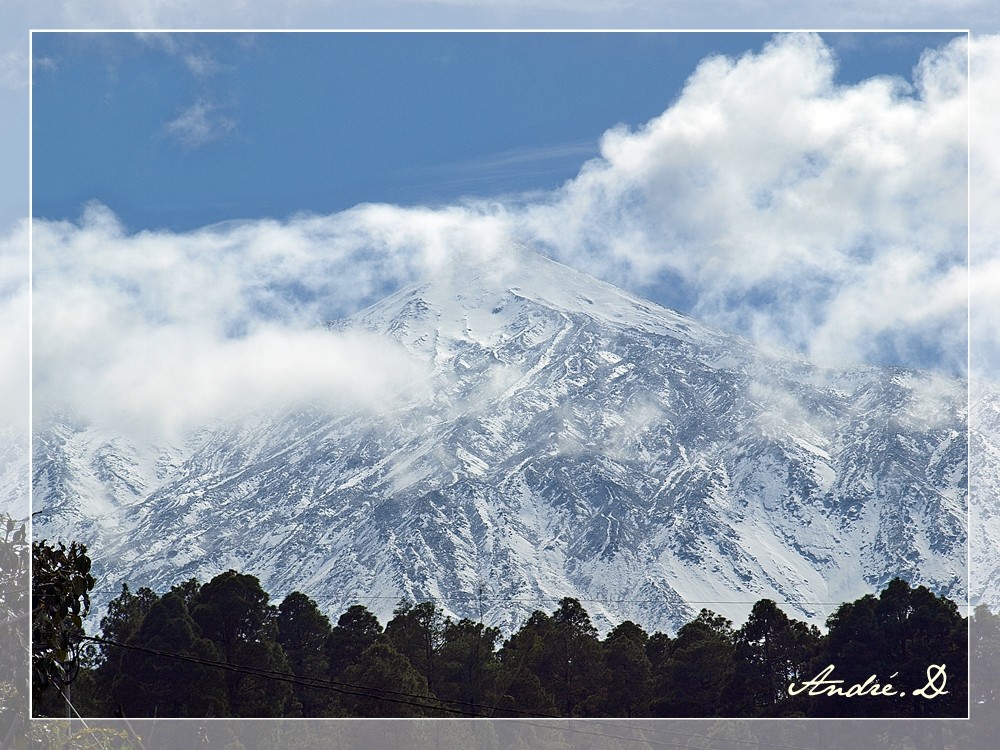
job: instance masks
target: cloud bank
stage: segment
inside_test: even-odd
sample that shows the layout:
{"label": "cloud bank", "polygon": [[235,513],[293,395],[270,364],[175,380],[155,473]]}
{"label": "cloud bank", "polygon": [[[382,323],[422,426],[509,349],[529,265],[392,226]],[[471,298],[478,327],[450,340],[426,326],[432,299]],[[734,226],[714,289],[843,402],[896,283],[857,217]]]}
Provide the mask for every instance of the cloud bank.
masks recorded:
{"label": "cloud bank", "polygon": [[835,57],[817,35],[779,35],[758,54],[705,59],[663,114],[634,131],[615,127],[603,136],[600,157],[585,163],[576,177],[551,194],[437,207],[362,205],[339,214],[223,224],[188,233],[125,232],[109,208],[91,204],[78,223],[36,222],[34,229],[34,404],[64,404],[86,416],[181,426],[238,408],[234,393],[265,402],[299,392],[316,399],[333,386],[372,406],[407,383],[419,382],[419,368],[398,352],[367,341],[317,338],[316,323],[350,313],[439,268],[458,252],[499,253],[507,237],[527,243],[575,267],[760,341],[797,349],[828,363],[879,358],[961,372],[966,362],[966,138],[968,110],[964,40],[923,56],[912,87],[900,80],[880,77],[852,86],[834,85]]}
{"label": "cloud bank", "polygon": [[1000,204],[1000,144],[995,135],[1000,127],[1000,102],[994,93],[1000,89],[1000,35],[976,39],[970,50],[971,98],[970,103],[970,134],[973,146],[970,175],[971,194],[970,201],[970,271],[970,361],[975,374],[995,381],[1000,379],[1000,213],[997,209]]}
{"label": "cloud bank", "polygon": [[19,436],[27,434],[28,420],[30,313],[29,287],[28,283],[29,267],[27,250],[29,238],[28,222],[24,220],[0,235],[0,330],[4,331],[0,339],[0,433],[7,437],[11,434]]}
{"label": "cloud bank", "polygon": [[646,290],[671,279],[693,301],[688,310],[696,316],[770,342],[799,349],[821,360],[874,359],[891,346],[903,361],[928,364],[920,354],[927,347],[952,370],[965,362],[966,160],[967,109],[964,42],[925,55],[915,73],[915,91],[896,78],[875,78],[850,87],[833,86],[833,54],[812,34],[780,37],[758,55],[704,60],[674,106],[636,132],[613,130],[605,135],[601,160],[588,164],[551,205],[532,209],[527,216],[541,239],[574,264],[599,267],[619,281]]}

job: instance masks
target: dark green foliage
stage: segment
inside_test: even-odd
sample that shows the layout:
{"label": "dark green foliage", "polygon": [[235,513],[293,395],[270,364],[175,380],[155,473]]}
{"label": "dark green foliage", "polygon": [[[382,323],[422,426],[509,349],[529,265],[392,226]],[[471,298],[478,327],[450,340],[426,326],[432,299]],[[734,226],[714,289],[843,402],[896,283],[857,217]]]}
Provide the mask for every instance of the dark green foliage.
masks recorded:
{"label": "dark green foliage", "polygon": [[[109,603],[106,615],[101,618],[101,638],[114,643],[127,644],[139,629],[146,615],[159,598],[150,588],[142,587],[134,595],[126,583],[122,583],[122,592]],[[119,715],[120,707],[113,698],[113,685],[120,673],[122,658],[126,651],[120,647],[102,644],[99,648],[100,656],[99,664],[93,672],[93,700],[100,707],[98,712],[104,715]]]}
{"label": "dark green foliage", "polygon": [[548,674],[539,674],[539,678],[552,695],[563,714],[567,716],[594,716],[600,714],[600,706],[605,697],[608,677],[595,627],[580,602],[572,598],[563,598],[551,619],[553,627],[546,645],[549,652],[546,657],[552,671]]}
{"label": "dark green foliage", "polygon": [[[816,667],[835,665],[834,678],[844,680],[845,686],[864,682],[874,674],[879,684],[890,683],[908,688],[910,695],[887,700],[884,696],[824,697],[811,703],[811,716],[910,716],[917,717],[965,716],[967,701],[967,623],[953,602],[935,595],[922,585],[915,588],[898,578],[891,581],[877,599],[869,595],[840,607],[828,620],[829,633],[823,641]],[[930,700],[911,694],[928,683],[928,668],[932,665],[947,665],[947,693]]]}
{"label": "dark green foliage", "polygon": [[735,644],[733,677],[728,686],[726,694],[727,714],[742,716],[781,716],[802,715],[806,708],[805,701],[791,699],[787,693],[788,684],[814,676],[810,673],[811,663],[820,642],[820,633],[816,627],[788,618],[771,599],[763,599],[755,604],[747,621],[734,635]]}
{"label": "dark green foliage", "polygon": [[195,600],[201,589],[201,584],[196,578],[192,578],[179,584],[172,586],[170,591],[178,595],[183,600],[189,611],[193,605]]}
{"label": "dark green foliage", "polygon": [[546,641],[553,629],[551,618],[543,612],[535,611],[518,631],[512,634],[504,643],[498,654],[499,665],[497,687],[496,716],[520,715],[515,710],[532,715],[559,715],[553,696],[543,686],[538,675],[539,671],[552,672],[551,667],[546,661]]}
{"label": "dark green foliage", "polygon": [[[124,716],[152,716],[191,717],[224,716],[226,712],[226,695],[223,674],[219,669],[177,657],[191,657],[201,660],[220,661],[220,653],[211,641],[201,636],[201,630],[191,617],[181,596],[172,591],[151,605],[136,633],[129,640],[129,645],[142,648],[124,649],[120,661],[120,669],[112,688],[112,695]],[[171,656],[161,655],[153,652],[162,652]]]}
{"label": "dark green foliage", "polygon": [[646,644],[646,655],[649,660],[654,673],[658,672],[666,662],[672,648],[672,638],[668,635],[660,632],[656,632],[649,637]]}
{"label": "dark green foliage", "polygon": [[[284,651],[290,668],[295,675],[306,679],[325,680],[329,677],[326,643],[331,634],[329,619],[322,614],[314,601],[300,592],[293,592],[286,597],[279,606],[277,619],[278,641]],[[331,696],[330,691],[295,685],[293,691],[302,709],[302,716],[315,717],[327,715],[331,708]]]}
{"label": "dark green foliage", "polygon": [[571,716],[599,716],[606,692],[608,676],[596,630],[579,600],[564,597],[551,617],[536,611],[520,630],[506,642],[499,656],[500,662],[501,707],[513,706],[532,713]]}
{"label": "dark green foliage", "polygon": [[[269,598],[255,577],[231,571],[217,576],[203,586],[195,597],[191,615],[206,637],[213,641],[226,663],[234,666],[288,673],[290,669],[277,638],[277,609],[267,603]],[[229,710],[233,716],[260,717],[283,716],[292,707],[293,697],[289,683],[227,669],[225,679]]]}
{"label": "dark green foliage", "polygon": [[362,605],[351,605],[341,616],[327,640],[326,649],[331,679],[339,680],[348,667],[357,662],[363,652],[377,641],[382,634],[383,630],[375,615]]}
{"label": "dark green foliage", "polygon": [[[537,611],[497,649],[499,631],[472,620],[446,618],[433,603],[399,604],[384,631],[374,614],[358,604],[343,612],[334,628],[310,597],[294,591],[276,609],[256,578],[229,570],[203,586],[193,579],[172,588],[163,598],[147,588],[132,592],[125,584],[100,623],[105,643],[93,664],[77,646],[79,678],[73,686],[74,704],[86,714],[169,717],[290,716],[434,717],[461,714],[500,717],[550,716],[683,717],[964,716],[967,624],[952,602],[894,579],[878,597],[868,595],[842,606],[828,619],[829,634],[786,616],[774,601],[760,600],[737,631],[727,619],[705,609],[674,636],[647,633],[633,621],[619,624],[602,640],[580,601],[566,597],[550,615]],[[947,664],[947,692],[932,699],[788,695],[788,686],[810,680],[832,663],[843,686],[864,684],[871,676],[915,690],[925,684],[928,665]],[[981,607],[976,613],[975,650],[994,656],[978,661],[973,676],[973,706],[994,705],[993,677],[1000,648],[1000,619]],[[86,609],[87,569],[82,546],[48,548],[52,567],[70,580],[85,582],[75,610],[69,599],[82,584],[64,586],[64,634],[72,640],[73,628]],[[899,726],[890,739],[901,746],[938,742],[931,725]],[[65,709],[58,692],[49,692],[36,701],[36,710],[62,716]],[[50,623],[35,620],[51,633],[62,633]],[[0,563],[10,557],[0,544]]]}
{"label": "dark green foliage", "polygon": [[[103,639],[120,643],[126,643],[138,629],[146,615],[159,598],[152,590],[146,587],[142,587],[133,595],[127,584],[123,583],[120,595],[109,602],[106,615],[100,619],[101,631]],[[108,646],[101,651],[113,653],[120,653],[120,651]]]}
{"label": "dark green foliage", "polygon": [[489,712],[480,707],[494,704],[496,697],[497,662],[494,650],[500,634],[497,629],[466,619],[455,622],[448,618],[443,628],[442,643],[436,656],[437,670],[437,683],[435,694],[443,700],[460,701],[475,704],[474,708],[462,705],[462,709],[477,715]]}
{"label": "dark green foliage", "polygon": [[432,697],[425,678],[414,668],[406,657],[395,650],[389,642],[379,641],[371,646],[362,653],[357,662],[347,669],[344,674],[345,681],[359,688],[360,695],[345,695],[342,699],[344,705],[351,715],[370,717],[415,717],[435,715],[435,702]]}
{"label": "dark green foliage", "polygon": [[89,593],[96,581],[90,573],[91,563],[84,545],[73,541],[68,548],[61,542],[54,546],[43,540],[32,544],[32,699],[37,702],[47,693],[52,697],[75,679],[78,670],[83,632],[83,618],[90,609]]}
{"label": "dark green foliage", "polygon": [[718,716],[726,713],[723,701],[723,690],[732,677],[734,649],[734,636],[730,621],[703,608],[697,618],[682,627],[672,643],[669,656],[654,681],[654,697],[650,708],[652,716],[679,717],[688,718]]}
{"label": "dark green foliage", "polygon": [[625,621],[610,632],[602,645],[604,659],[609,675],[606,695],[601,715],[632,718],[647,715],[652,685],[652,666],[646,652],[650,636],[632,621]]}
{"label": "dark green foliage", "polygon": [[443,641],[444,617],[432,602],[425,602],[414,605],[402,601],[394,611],[393,617],[386,625],[384,634],[386,639],[398,653],[406,657],[410,663],[425,679],[431,692],[436,692],[438,679],[437,666],[437,652]]}

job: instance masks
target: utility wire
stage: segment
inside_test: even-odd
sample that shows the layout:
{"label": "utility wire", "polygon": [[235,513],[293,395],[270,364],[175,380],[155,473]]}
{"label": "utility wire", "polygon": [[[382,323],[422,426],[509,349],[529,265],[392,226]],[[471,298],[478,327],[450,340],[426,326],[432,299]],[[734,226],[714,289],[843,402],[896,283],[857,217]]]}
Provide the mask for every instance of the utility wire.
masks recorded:
{"label": "utility wire", "polygon": [[[363,692],[372,691],[422,700],[431,700],[474,708],[513,713],[532,718],[574,720],[570,717],[540,712],[532,712],[459,700],[437,698],[388,689],[362,686],[319,678],[304,678],[290,673],[236,665],[225,662],[158,650],[131,644],[125,644],[101,638],[86,636],[85,640],[138,651],[166,658],[172,658],[295,684],[306,687],[353,695],[479,718],[490,717],[444,706],[416,702]],[[801,746],[777,744],[733,738],[719,737],[675,731],[651,727],[636,727],[612,723],[599,719],[586,719],[590,723],[621,729],[674,735],[683,737],[708,739],[787,750],[813,750]],[[667,747],[684,747],[673,743],[666,743],[649,739],[639,739],[563,727],[567,731],[584,734],[633,741],[641,741]],[[525,724],[552,729],[559,728],[550,723],[546,724],[522,720]]]}
{"label": "utility wire", "polygon": [[108,749],[96,734],[95,735],[84,718],[80,715],[78,711],[63,691],[61,686],[56,685],[57,689],[60,695],[83,725],[85,730],[91,735],[104,750],[108,750]]}
{"label": "utility wire", "polygon": [[[373,691],[432,701],[452,703],[473,706],[477,705],[462,701],[446,700],[388,689],[360,686],[315,678],[302,677],[289,673],[244,666],[182,654],[167,652],[131,644],[125,644],[91,636],[84,636],[84,640],[142,652],[166,658],[172,658],[239,673],[281,681],[309,688],[329,690],[335,692],[415,706],[422,708],[472,716],[477,715],[465,711],[431,703],[418,703],[363,691]],[[530,715],[538,717],[537,713]]]}
{"label": "utility wire", "polygon": [[[482,597],[481,602],[512,603],[532,603],[559,602],[566,598],[572,598],[581,603],[628,604],[636,604],[679,603],[695,605],[753,605],[761,600],[685,600],[681,602],[673,602],[665,598],[649,599],[586,599],[574,597],[546,597],[522,598]],[[446,597],[442,596],[421,596],[418,601],[458,601],[472,603],[479,601],[479,597],[474,593]],[[780,600],[769,599],[780,605],[841,606],[849,602],[835,602],[792,600]],[[357,597],[369,601],[394,601],[407,600],[405,596],[362,596]],[[339,598],[343,596],[342,592],[320,593],[309,593],[310,598]],[[970,607],[973,605],[955,602],[957,607]]]}

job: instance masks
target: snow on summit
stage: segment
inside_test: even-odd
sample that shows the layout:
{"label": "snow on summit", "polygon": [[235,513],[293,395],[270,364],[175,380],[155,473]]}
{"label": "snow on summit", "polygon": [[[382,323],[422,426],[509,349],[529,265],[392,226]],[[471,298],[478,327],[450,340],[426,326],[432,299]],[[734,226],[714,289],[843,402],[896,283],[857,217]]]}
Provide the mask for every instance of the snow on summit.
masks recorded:
{"label": "snow on summit", "polygon": [[674,630],[704,606],[741,622],[757,599],[773,598],[788,612],[821,624],[838,603],[876,590],[897,575],[959,601],[966,597],[966,388],[963,381],[938,374],[861,365],[841,370],[816,367],[797,355],[767,352],[513,244],[493,256],[448,259],[427,278],[327,328],[329,336],[357,330],[397,344],[427,372],[430,384],[376,412],[305,406],[194,430],[179,447],[138,446],[85,425],[56,424],[35,437],[35,534],[80,539],[91,547],[103,602],[118,593],[122,581],[160,589],[195,575],[204,580],[230,567],[257,575],[275,597],[302,590],[333,616],[360,602],[385,619],[400,599],[432,599],[452,615],[478,618],[481,588],[485,620],[510,632],[535,609],[550,611],[564,595],[580,599],[602,631],[627,618],[651,629]]}

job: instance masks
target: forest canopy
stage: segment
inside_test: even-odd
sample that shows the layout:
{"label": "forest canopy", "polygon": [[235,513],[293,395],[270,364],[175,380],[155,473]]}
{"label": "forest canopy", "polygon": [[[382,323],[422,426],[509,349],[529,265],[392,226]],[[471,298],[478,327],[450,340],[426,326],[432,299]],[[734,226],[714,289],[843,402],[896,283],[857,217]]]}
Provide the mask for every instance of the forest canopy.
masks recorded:
{"label": "forest canopy", "polygon": [[[80,605],[61,626],[44,622],[50,609],[34,605],[35,632],[70,633],[52,637],[77,659],[72,668],[36,661],[34,670],[55,669],[53,680],[40,680],[34,715],[65,716],[65,696],[59,685],[73,677],[72,704],[81,715],[109,717],[834,717],[964,717],[967,710],[967,622],[954,602],[896,578],[882,592],[842,604],[827,620],[827,630],[788,617],[773,600],[758,600],[742,627],[706,608],[674,634],[647,633],[639,624],[625,620],[601,638],[581,601],[564,597],[552,612],[535,611],[509,638],[479,621],[447,617],[435,603],[401,601],[384,625],[364,605],[352,604],[333,623],[307,594],[295,591],[275,605],[256,577],[230,570],[203,584],[194,578],[161,593],[124,584],[92,636],[77,628]],[[73,546],[76,575],[90,575]],[[933,682],[929,668],[940,667]]]}

